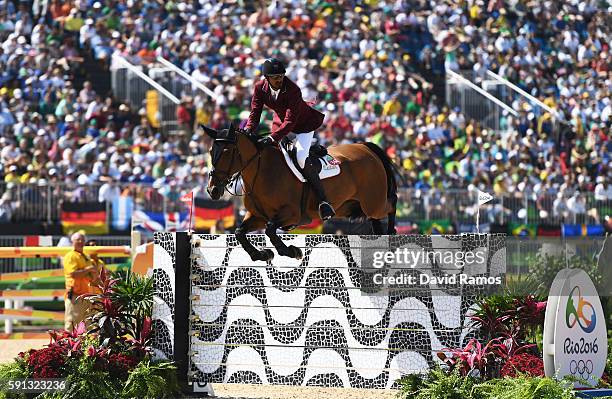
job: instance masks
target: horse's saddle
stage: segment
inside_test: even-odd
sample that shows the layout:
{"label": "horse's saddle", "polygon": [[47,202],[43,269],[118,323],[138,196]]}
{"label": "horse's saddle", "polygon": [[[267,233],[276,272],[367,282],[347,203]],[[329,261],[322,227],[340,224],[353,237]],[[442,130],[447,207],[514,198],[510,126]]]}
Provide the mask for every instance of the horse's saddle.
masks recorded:
{"label": "horse's saddle", "polygon": [[[319,144],[314,144],[310,147],[309,156],[312,159],[318,159],[320,163],[315,163],[321,180],[330,177],[340,174],[340,162],[332,157],[328,152],[326,148]],[[279,146],[287,164],[296,177],[302,182],[306,182],[306,180],[301,173],[302,169],[297,161],[295,143],[295,136],[291,134],[282,139]]]}

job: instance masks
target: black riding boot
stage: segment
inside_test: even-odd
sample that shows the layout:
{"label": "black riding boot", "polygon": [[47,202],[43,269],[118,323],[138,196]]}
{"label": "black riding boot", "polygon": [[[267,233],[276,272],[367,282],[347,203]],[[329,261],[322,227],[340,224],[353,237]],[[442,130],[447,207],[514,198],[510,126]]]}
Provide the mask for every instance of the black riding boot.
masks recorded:
{"label": "black riding boot", "polygon": [[319,215],[322,220],[327,220],[331,218],[336,214],[332,206],[328,202],[322,185],[317,172],[310,158],[307,158],[303,171],[303,174],[307,181],[309,182],[319,201]]}

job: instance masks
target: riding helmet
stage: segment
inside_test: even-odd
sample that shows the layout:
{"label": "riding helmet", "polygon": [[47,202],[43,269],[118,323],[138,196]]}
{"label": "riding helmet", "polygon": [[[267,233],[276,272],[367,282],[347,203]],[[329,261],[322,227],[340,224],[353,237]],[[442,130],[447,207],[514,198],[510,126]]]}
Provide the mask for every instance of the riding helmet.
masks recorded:
{"label": "riding helmet", "polygon": [[283,74],[286,72],[283,63],[279,60],[275,58],[269,58],[264,61],[262,68],[262,73],[264,76],[269,75],[274,75]]}

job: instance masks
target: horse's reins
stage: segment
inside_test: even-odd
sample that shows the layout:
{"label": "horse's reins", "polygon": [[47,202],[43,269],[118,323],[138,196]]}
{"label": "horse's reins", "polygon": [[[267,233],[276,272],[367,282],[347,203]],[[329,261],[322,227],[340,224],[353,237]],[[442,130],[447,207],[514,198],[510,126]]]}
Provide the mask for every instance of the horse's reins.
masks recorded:
{"label": "horse's reins", "polygon": [[[232,175],[223,180],[219,184],[224,185],[224,190],[228,192],[230,195],[237,196],[244,196],[250,194],[255,185],[258,174],[262,151],[257,148],[257,153],[249,159],[243,167],[238,171]],[[244,194],[240,195],[237,194],[237,184],[238,179],[243,171],[248,167],[256,157],[258,161],[257,167],[251,190],[248,189],[246,182],[243,178],[245,190]],[[235,183],[235,192],[233,193],[229,190],[228,186],[233,183]],[[229,168],[233,165],[235,154],[234,152],[231,160]],[[242,164],[242,157],[240,152],[236,149],[240,161]],[[211,173],[211,177],[215,174],[216,168]]]}
{"label": "horse's reins", "polygon": [[[228,180],[228,184],[225,186],[225,190],[231,195],[238,196],[242,196],[249,195],[254,187],[258,176],[259,169],[261,158],[261,151],[258,151],[247,163],[244,167],[237,172]],[[238,179],[241,175],[242,171],[246,169],[256,157],[258,162],[257,166],[251,189],[248,189],[246,181],[243,178],[243,185],[245,189],[242,195],[237,194]],[[234,194],[229,190],[228,185],[235,182],[234,189]],[[241,160],[243,159],[239,154]]]}

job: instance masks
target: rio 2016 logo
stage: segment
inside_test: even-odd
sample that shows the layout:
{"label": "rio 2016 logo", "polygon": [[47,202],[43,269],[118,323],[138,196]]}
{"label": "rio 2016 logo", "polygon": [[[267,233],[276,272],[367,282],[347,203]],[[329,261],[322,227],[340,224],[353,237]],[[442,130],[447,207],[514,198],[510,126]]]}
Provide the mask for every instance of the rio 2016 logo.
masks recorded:
{"label": "rio 2016 logo", "polygon": [[597,320],[595,310],[592,304],[587,301],[581,296],[581,292],[579,286],[575,286],[568,297],[566,309],[566,323],[568,328],[573,328],[577,323],[585,333],[591,333],[595,328]]}

